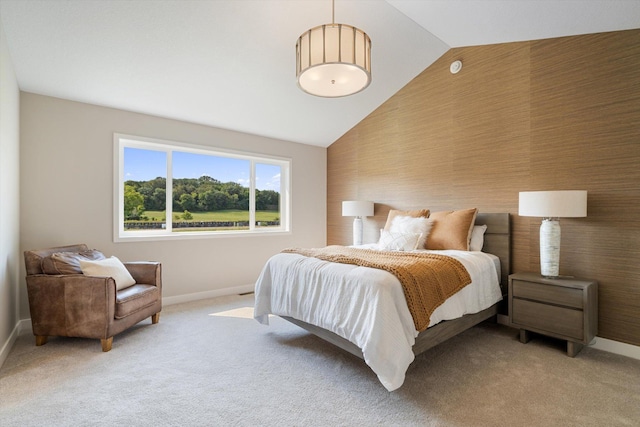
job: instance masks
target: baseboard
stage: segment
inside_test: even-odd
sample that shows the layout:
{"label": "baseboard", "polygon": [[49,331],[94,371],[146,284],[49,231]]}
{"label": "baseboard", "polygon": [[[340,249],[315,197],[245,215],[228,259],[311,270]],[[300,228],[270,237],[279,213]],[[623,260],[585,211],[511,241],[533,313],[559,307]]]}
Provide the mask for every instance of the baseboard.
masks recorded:
{"label": "baseboard", "polygon": [[30,318],[26,319],[23,319],[18,322],[18,334],[21,335],[28,332],[32,332],[32,327]]}
{"label": "baseboard", "polygon": [[589,346],[592,348],[601,350],[621,355],[640,360],[640,346],[629,344],[607,339],[606,338],[596,337],[593,342]]}
{"label": "baseboard", "polygon": [[[15,326],[5,343],[4,343],[0,352],[0,368],[7,358],[17,338],[20,334],[21,330],[21,320]],[[30,320],[29,323],[30,325]]]}
{"label": "baseboard", "polygon": [[[601,350],[640,360],[640,346],[637,346],[608,339],[599,337],[596,336],[589,346],[595,349]],[[498,314],[496,323],[510,327],[514,327],[510,323],[508,315],[502,315]]]}
{"label": "baseboard", "polygon": [[188,294],[170,297],[163,297],[162,301],[164,305],[171,305],[216,297],[253,292],[255,287],[254,284],[239,286],[208,291]]}

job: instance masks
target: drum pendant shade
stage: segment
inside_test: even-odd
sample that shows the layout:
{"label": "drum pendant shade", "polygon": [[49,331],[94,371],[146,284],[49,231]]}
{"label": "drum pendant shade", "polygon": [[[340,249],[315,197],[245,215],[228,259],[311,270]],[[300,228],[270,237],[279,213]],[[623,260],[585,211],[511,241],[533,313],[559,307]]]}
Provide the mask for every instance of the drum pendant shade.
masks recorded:
{"label": "drum pendant shade", "polygon": [[298,86],[304,91],[312,95],[331,98],[351,95],[359,92],[366,88],[371,82],[371,40],[365,32],[351,25],[330,23],[312,28],[301,35],[296,43],[296,73]]}

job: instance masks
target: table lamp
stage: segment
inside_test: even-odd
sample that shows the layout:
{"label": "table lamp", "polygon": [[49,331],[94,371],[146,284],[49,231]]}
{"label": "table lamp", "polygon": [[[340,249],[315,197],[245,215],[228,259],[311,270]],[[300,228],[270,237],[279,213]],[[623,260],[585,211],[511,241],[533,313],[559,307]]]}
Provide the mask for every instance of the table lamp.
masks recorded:
{"label": "table lamp", "polygon": [[540,229],[540,264],[542,277],[557,278],[559,274],[560,240],[561,232],[559,218],[566,217],[587,217],[587,191],[579,190],[571,190],[567,191],[528,191],[519,193],[519,216],[543,217]]}
{"label": "table lamp", "polygon": [[374,212],[374,202],[368,201],[342,201],[342,216],[351,216],[355,217],[353,224],[353,245],[361,245],[363,237],[363,230],[362,217],[373,216]]}

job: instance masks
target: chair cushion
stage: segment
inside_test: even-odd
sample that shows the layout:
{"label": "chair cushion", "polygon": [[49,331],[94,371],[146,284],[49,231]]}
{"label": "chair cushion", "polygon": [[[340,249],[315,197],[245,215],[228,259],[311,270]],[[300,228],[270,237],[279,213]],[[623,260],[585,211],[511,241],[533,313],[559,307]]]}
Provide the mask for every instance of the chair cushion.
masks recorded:
{"label": "chair cushion", "polygon": [[43,258],[41,262],[41,267],[44,274],[60,275],[63,274],[82,274],[82,270],[80,264],[80,260],[86,261],[95,260],[101,260],[106,258],[100,251],[93,249],[77,252],[57,252]]}
{"label": "chair cushion", "polygon": [[157,302],[160,297],[160,291],[156,286],[144,284],[136,284],[116,292],[115,318],[120,319],[124,318]]}

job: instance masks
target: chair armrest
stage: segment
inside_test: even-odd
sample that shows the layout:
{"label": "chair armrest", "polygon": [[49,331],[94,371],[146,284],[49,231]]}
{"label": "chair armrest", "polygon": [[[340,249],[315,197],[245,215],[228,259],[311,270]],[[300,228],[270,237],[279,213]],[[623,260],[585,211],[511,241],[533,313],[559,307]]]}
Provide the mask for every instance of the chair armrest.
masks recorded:
{"label": "chair armrest", "polygon": [[112,278],[87,276],[81,274],[67,275],[54,275],[39,274],[26,276],[28,297],[34,335],[82,336],[96,338],[106,338],[106,332],[110,321],[114,318],[116,287],[115,282]]}
{"label": "chair armrest", "polygon": [[149,284],[161,288],[162,284],[161,273],[161,262],[143,261],[138,262],[125,262],[123,263],[134,279],[137,284]]}

